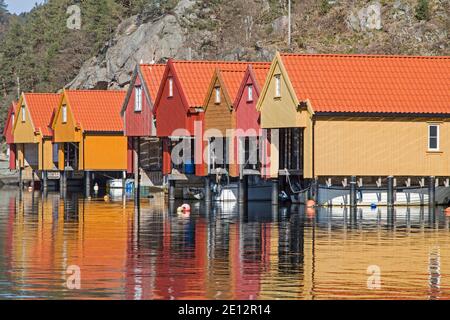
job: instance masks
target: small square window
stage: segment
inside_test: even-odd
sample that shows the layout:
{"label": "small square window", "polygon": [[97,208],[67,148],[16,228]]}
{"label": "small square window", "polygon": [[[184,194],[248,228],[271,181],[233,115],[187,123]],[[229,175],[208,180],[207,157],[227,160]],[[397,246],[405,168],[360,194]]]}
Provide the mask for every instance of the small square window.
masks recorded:
{"label": "small square window", "polygon": [[136,86],[135,89],[135,109],[134,107],[135,112],[141,112],[142,110],[142,87],[140,86]]}
{"label": "small square window", "polygon": [[221,102],[221,100],[220,87],[216,87],[215,90],[215,103],[217,104]]}
{"label": "small square window", "polygon": [[248,85],[248,101],[253,101],[253,87],[252,85]]}
{"label": "small square window", "polygon": [[277,98],[281,97],[281,75],[277,74],[279,75],[275,75],[275,97]]}
{"label": "small square window", "polygon": [[439,137],[439,125],[429,125],[428,130],[428,150],[431,151],[439,151],[439,142],[440,144]]}

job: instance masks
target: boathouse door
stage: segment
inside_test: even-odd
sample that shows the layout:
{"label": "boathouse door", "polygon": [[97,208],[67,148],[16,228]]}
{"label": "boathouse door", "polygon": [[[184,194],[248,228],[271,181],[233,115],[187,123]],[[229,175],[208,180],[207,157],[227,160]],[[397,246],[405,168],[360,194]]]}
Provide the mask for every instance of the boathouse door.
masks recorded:
{"label": "boathouse door", "polygon": [[289,174],[298,175],[303,175],[303,161],[304,143],[303,145],[304,137],[304,128],[284,128],[279,130],[279,158],[279,169],[284,171],[288,170]]}
{"label": "boathouse door", "polygon": [[76,171],[78,170],[79,148],[79,144],[77,143],[64,143],[64,152],[65,170]]}

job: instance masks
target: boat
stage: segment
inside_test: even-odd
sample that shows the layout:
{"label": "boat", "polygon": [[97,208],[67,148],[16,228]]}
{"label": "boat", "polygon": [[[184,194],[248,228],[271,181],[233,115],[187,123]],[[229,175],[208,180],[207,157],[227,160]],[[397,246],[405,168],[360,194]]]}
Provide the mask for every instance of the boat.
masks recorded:
{"label": "boat", "polygon": [[[124,189],[123,182],[123,180],[121,179],[111,179],[107,181],[106,186],[108,190],[113,189]],[[125,189],[130,190],[128,189],[132,190],[134,186],[134,179],[127,179],[125,185]]]}
{"label": "boat", "polygon": [[[428,188],[412,187],[407,187],[403,188],[397,188],[394,193],[394,201],[395,205],[404,206],[413,206],[428,205]],[[323,206],[345,206],[350,204],[350,196],[348,188],[340,187],[328,187],[323,185],[319,185],[318,205]],[[387,191],[385,188],[369,187],[359,188],[357,192],[357,206],[387,206]],[[440,205],[448,205],[450,198],[450,187],[440,186],[435,189],[436,204]],[[304,203],[305,193],[301,193],[290,196],[292,203]]]}

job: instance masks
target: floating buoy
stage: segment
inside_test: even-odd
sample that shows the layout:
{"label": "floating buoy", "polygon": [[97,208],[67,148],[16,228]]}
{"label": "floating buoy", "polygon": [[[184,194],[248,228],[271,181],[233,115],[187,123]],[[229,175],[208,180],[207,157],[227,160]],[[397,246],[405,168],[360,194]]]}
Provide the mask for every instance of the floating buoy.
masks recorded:
{"label": "floating buoy", "polygon": [[378,206],[374,203],[373,203],[370,205],[371,209],[376,209],[377,207]]}
{"label": "floating buoy", "polygon": [[104,197],[104,201],[107,202],[109,202],[110,198],[108,195],[105,195]]}
{"label": "floating buoy", "polygon": [[306,213],[307,217],[312,218],[315,216],[316,212],[314,208],[313,207],[309,207],[306,209]]}
{"label": "floating buoy", "polygon": [[97,193],[99,191],[99,187],[97,183],[95,183],[94,188],[93,188],[95,193]]}
{"label": "floating buoy", "polygon": [[307,208],[314,208],[315,206],[315,201],[313,200],[308,200],[306,203]]}
{"label": "floating buoy", "polygon": [[89,197],[87,198],[89,201],[93,199],[92,198],[91,196],[87,196]]}
{"label": "floating buoy", "polygon": [[33,187],[29,186],[28,189],[29,192],[32,192],[33,191]]}
{"label": "floating buoy", "polygon": [[184,210],[182,211],[189,212],[191,211],[191,208],[189,204],[184,204],[180,207]]}
{"label": "floating buoy", "polygon": [[446,207],[448,208],[444,209],[444,212],[446,216],[450,216],[450,207]]}

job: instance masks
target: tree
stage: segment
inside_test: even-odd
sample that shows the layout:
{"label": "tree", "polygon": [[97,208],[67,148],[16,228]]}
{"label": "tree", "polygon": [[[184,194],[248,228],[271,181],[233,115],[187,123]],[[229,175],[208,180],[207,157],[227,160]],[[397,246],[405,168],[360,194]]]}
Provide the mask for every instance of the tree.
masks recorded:
{"label": "tree", "polygon": [[429,20],[430,15],[429,8],[429,1],[427,0],[419,0],[419,1],[415,9],[415,15],[418,20]]}

